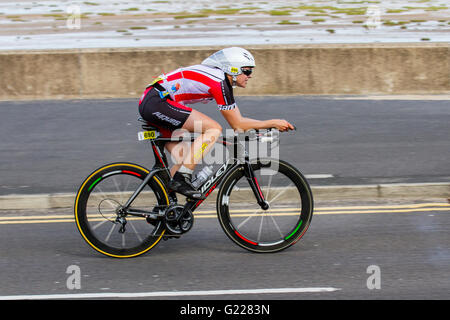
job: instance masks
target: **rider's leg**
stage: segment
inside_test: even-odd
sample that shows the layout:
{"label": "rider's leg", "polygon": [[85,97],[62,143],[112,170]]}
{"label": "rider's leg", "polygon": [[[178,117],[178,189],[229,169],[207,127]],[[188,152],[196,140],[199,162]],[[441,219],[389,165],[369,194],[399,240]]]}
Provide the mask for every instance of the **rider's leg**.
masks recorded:
{"label": "rider's leg", "polygon": [[204,114],[195,110],[192,110],[191,114],[184,124],[182,128],[191,132],[201,133],[194,141],[189,149],[187,149],[187,153],[184,158],[182,164],[186,169],[194,170],[195,167],[212,148],[222,132],[222,128],[220,124]]}
{"label": "rider's leg", "polygon": [[[167,150],[171,155],[171,158],[173,162],[173,165],[171,169],[170,168],[170,173],[172,177],[180,168],[183,161],[185,155],[190,147],[190,144],[187,142],[168,142],[165,146]],[[174,135],[171,136],[174,137]]]}
{"label": "rider's leg", "polygon": [[[219,137],[222,131],[222,127],[215,121],[202,113],[193,109],[191,114],[181,129],[191,132],[202,133],[190,146],[188,142],[170,142],[165,145],[171,156],[174,163],[170,171],[172,176],[179,170],[182,165],[191,170],[194,170],[196,164],[210,151],[218,137]],[[184,133],[175,131],[172,137],[176,137],[180,136]]]}
{"label": "rider's leg", "polygon": [[[172,169],[173,179],[168,187],[189,197],[195,198],[199,199],[203,197],[199,191],[195,190],[191,183],[192,175],[195,166],[202,160],[203,156],[209,152],[220,135],[222,131],[220,124],[202,113],[193,109],[190,115],[184,124],[182,128],[190,132],[201,133],[194,141],[189,148],[184,148],[182,154],[183,160],[178,166]],[[180,156],[180,152],[178,146],[169,145],[169,149],[172,148],[172,154]]]}

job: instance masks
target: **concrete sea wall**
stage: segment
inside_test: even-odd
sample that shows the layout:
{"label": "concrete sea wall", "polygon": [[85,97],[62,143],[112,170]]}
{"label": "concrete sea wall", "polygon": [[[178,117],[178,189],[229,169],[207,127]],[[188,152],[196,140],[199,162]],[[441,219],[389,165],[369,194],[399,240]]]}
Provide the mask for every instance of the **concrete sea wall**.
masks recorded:
{"label": "concrete sea wall", "polygon": [[[381,94],[445,94],[450,92],[449,79],[449,43],[411,43],[409,44],[342,44],[308,45],[253,46],[247,47],[255,56],[257,67],[246,89],[236,88],[236,95],[262,95]],[[85,49],[42,51],[0,51],[0,100],[55,99],[112,98],[126,98],[139,97],[146,85],[156,76],[164,72],[168,72],[178,67],[200,63],[206,56],[221,48],[217,47],[182,47],[176,48]]]}

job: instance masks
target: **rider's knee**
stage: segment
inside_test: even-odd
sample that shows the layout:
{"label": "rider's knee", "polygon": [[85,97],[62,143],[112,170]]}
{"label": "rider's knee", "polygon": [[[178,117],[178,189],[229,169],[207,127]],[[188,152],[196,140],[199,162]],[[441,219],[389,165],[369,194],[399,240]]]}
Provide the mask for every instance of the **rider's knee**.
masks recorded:
{"label": "rider's knee", "polygon": [[210,125],[206,128],[205,132],[207,132],[214,136],[219,137],[222,132],[223,128],[222,127],[218,122],[214,121],[212,121]]}

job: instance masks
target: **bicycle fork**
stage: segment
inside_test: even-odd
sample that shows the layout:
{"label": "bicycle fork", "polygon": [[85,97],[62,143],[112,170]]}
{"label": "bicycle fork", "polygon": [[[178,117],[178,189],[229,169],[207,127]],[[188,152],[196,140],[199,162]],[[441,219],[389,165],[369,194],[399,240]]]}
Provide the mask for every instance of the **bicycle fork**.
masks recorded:
{"label": "bicycle fork", "polygon": [[268,210],[269,208],[269,204],[266,200],[261,190],[258,182],[250,163],[247,160],[244,165],[244,173],[256,198],[257,202],[263,210]]}

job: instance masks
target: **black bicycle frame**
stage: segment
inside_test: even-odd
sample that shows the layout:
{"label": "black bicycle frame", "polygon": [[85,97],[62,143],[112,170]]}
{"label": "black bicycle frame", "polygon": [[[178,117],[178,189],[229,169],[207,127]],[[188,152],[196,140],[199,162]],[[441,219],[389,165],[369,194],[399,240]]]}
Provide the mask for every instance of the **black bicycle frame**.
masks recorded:
{"label": "black bicycle frame", "polygon": [[[228,172],[239,166],[243,166],[244,173],[259,205],[264,210],[268,210],[268,205],[260,188],[251,165],[247,154],[245,154],[244,163],[240,163],[239,159],[229,159],[201,186],[201,192],[205,199],[197,200],[188,198],[184,208],[193,212],[214,190],[217,187]],[[180,138],[157,138],[150,141],[155,161],[155,165],[123,207],[132,215],[153,215],[158,213],[152,212],[146,212],[142,210],[130,209],[128,208],[138,195],[156,174],[161,173],[165,185],[167,186],[171,178],[166,155],[163,150],[167,142],[177,142],[186,141],[186,139]],[[177,201],[174,191],[169,190],[171,199],[175,204]],[[226,146],[230,143],[223,139],[222,144]],[[234,150],[237,155],[237,148],[235,143]],[[195,140],[192,136],[190,141]]]}

